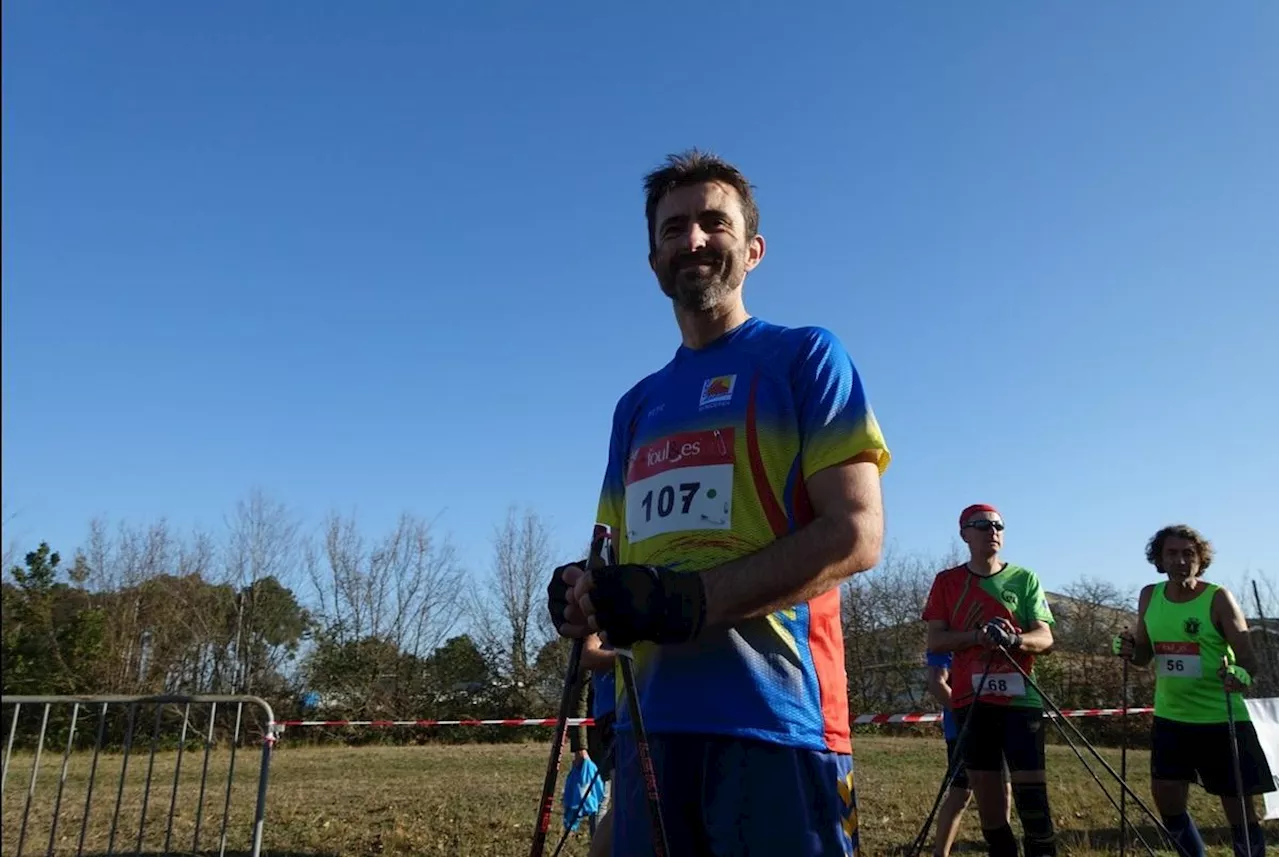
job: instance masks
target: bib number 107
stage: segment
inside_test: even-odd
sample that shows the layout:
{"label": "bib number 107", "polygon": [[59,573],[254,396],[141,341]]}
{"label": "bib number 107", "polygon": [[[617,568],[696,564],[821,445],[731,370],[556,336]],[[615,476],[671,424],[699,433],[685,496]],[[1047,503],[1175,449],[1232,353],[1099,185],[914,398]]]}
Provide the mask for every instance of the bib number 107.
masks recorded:
{"label": "bib number 107", "polygon": [[656,535],[697,530],[728,530],[731,525],[731,506],[733,487],[733,464],[690,466],[675,468],[632,482],[626,486],[626,523],[628,539],[633,545]]}
{"label": "bib number 107", "polygon": [[[675,510],[677,502],[677,487],[667,484],[657,490],[655,500],[655,492],[652,488],[645,493],[639,502],[645,513],[645,523],[652,521],[655,511],[659,518],[667,518]],[[678,485],[680,514],[685,515],[689,514],[691,506],[702,484],[698,482],[685,482]]]}

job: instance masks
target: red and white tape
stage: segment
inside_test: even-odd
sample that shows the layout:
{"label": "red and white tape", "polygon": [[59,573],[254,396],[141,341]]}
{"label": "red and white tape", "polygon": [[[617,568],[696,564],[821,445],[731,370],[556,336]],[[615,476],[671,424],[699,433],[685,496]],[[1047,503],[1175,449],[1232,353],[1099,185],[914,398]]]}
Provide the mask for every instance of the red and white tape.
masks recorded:
{"label": "red and white tape", "polygon": [[[942,719],[941,713],[930,712],[926,713],[878,714],[858,715],[853,721],[854,725],[934,722]],[[1090,709],[1070,709],[1062,710],[1062,714],[1067,717],[1080,717],[1111,716],[1124,714],[1126,709],[1116,708],[1094,708]],[[1134,707],[1127,709],[1128,714],[1132,715],[1154,712],[1152,707]],[[1057,716],[1050,712],[1045,712],[1050,716]]]}
{"label": "red and white tape", "polygon": [[[527,726],[552,727],[556,725],[556,718],[540,718],[536,719],[483,719],[449,720],[418,719],[410,720],[295,720],[279,721],[274,725],[286,727],[367,727],[380,728],[399,727],[484,726],[523,727]],[[936,712],[860,714],[852,720],[854,725],[937,722],[941,719],[941,714]],[[1123,714],[1125,710],[1119,708],[1063,709],[1063,715],[1067,717],[1082,717],[1111,716]],[[593,718],[568,718],[567,726],[594,725]],[[1135,707],[1127,709],[1129,715],[1150,713],[1154,710],[1149,707]]]}

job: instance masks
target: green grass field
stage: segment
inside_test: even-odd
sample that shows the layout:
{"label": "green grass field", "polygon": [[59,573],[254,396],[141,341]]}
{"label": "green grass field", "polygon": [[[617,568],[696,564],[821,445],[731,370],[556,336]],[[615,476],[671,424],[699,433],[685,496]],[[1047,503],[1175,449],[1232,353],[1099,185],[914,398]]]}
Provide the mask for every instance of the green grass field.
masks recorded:
{"label": "green grass field", "polygon": [[[262,853],[279,855],[449,855],[459,857],[526,856],[547,754],[544,745],[531,744],[340,748],[291,746],[285,738],[272,761]],[[938,739],[858,737],[855,752],[863,855],[900,855],[928,812],[944,767],[944,744]],[[1050,798],[1061,841],[1060,854],[1087,856],[1118,853],[1118,820],[1113,809],[1067,747],[1049,747]],[[226,853],[244,854],[249,844],[259,756],[253,751],[238,753]],[[43,759],[28,820],[24,854],[45,854],[62,757],[56,753]],[[122,757],[103,755],[83,854],[106,854]],[[68,770],[55,844],[58,855],[77,853],[90,756],[74,756]],[[176,754],[156,756],[141,853],[163,853]],[[145,752],[131,756],[113,852],[136,854],[148,758]],[[188,753],[183,761],[169,850],[191,854],[202,756]],[[8,774],[3,797],[3,854],[16,855],[32,757],[16,757]],[[212,757],[198,852],[216,854],[226,790],[227,751]],[[1193,808],[1214,856],[1231,854],[1219,804],[1193,787]],[[974,809],[966,814],[958,853],[984,853]],[[1147,753],[1135,751],[1129,757],[1130,781],[1148,804]],[[586,852],[585,824],[562,853],[581,856]],[[562,830],[558,803],[548,855]],[[1119,751],[1104,750],[1104,756],[1119,770]],[[1275,845],[1276,825],[1267,824],[1269,842]],[[1131,844],[1130,855],[1145,853]]]}

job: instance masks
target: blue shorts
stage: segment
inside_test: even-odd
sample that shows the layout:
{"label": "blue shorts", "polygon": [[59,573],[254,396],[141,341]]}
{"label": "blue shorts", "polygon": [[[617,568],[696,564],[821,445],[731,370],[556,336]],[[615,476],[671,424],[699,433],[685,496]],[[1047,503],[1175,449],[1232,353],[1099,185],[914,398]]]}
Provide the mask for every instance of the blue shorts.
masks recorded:
{"label": "blue shorts", "polygon": [[[785,747],[760,741],[729,736],[691,735],[650,735],[649,742],[671,855],[714,855],[718,857],[771,854],[805,857],[855,857],[858,853],[858,817],[851,755]],[[626,727],[615,733],[613,857],[650,857],[654,854],[648,805],[633,734]]]}

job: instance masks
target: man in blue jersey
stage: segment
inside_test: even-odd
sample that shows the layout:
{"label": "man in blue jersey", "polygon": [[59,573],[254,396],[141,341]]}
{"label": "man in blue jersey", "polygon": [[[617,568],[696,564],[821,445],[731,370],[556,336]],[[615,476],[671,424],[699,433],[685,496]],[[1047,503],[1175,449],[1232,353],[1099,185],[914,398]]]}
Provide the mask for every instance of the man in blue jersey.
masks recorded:
{"label": "man in blue jersey", "polygon": [[[948,766],[958,765],[950,786],[939,808],[933,853],[934,857],[949,857],[959,831],[961,816],[973,796],[962,757],[958,759],[958,729],[952,709],[952,695],[950,681],[952,653],[926,651],[926,662],[928,670],[927,688],[942,708],[942,719]],[[1009,813],[1012,797],[1006,768],[1006,820]]]}
{"label": "man in blue jersey", "polygon": [[[764,259],[765,247],[751,185],[738,169],[714,156],[695,151],[671,157],[645,181],[649,263],[673,308],[682,341],[669,362],[627,390],[615,408],[597,521],[610,530],[615,551],[606,567],[586,572],[578,562],[556,568],[548,587],[548,608],[561,634],[577,638],[601,630],[616,647],[631,649],[672,854],[852,855],[859,851],[839,589],[840,583],[878,562],[884,532],[880,480],[890,455],[853,361],[836,336],[822,327],[785,328],[749,316],[741,296],[745,279]],[[615,855],[652,855],[653,845],[628,707],[618,705],[612,835]]]}

